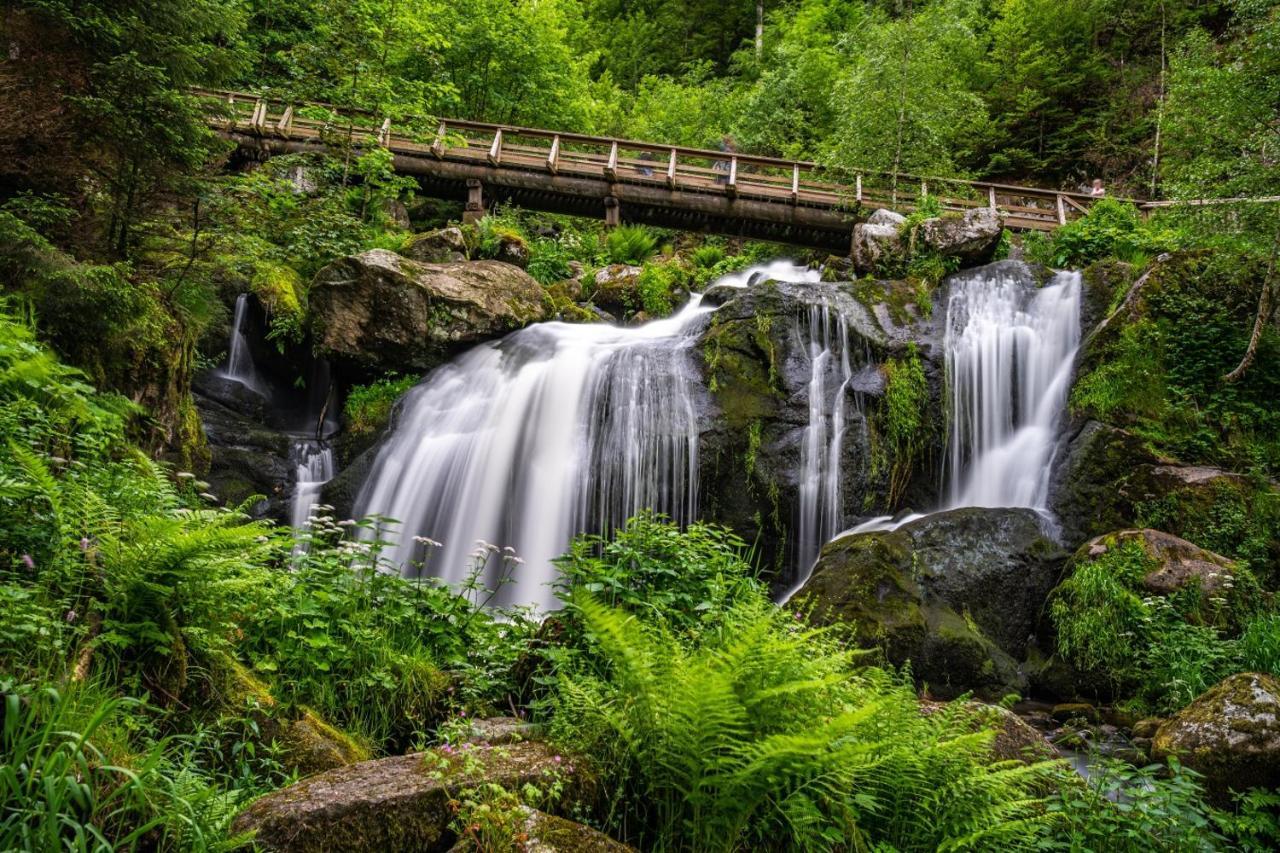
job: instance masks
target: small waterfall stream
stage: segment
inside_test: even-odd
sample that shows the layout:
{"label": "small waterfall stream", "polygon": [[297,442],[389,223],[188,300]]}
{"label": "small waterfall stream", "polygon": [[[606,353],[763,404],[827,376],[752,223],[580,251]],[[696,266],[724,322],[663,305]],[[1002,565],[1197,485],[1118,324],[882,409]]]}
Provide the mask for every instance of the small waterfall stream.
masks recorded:
{"label": "small waterfall stream", "polygon": [[228,356],[227,365],[219,372],[225,377],[239,382],[252,390],[262,393],[263,388],[254,365],[247,332],[247,326],[250,321],[250,294],[242,293],[237,296],[235,304],[228,346]]}
{"label": "small waterfall stream", "polygon": [[309,520],[322,488],[336,474],[333,450],[326,441],[309,439],[296,439],[290,448],[290,462],[294,465],[295,475],[294,490],[290,505],[290,525],[297,530],[307,529]]}
{"label": "small waterfall stream", "polygon": [[840,529],[843,515],[842,472],[841,462],[849,399],[861,410],[861,394],[850,394],[850,384],[854,375],[850,360],[848,327],[845,318],[826,304],[809,307],[806,338],[810,363],[810,381],[807,389],[808,421],[804,431],[801,448],[798,512],[796,522],[796,566],[811,565],[823,544]]}
{"label": "small waterfall stream", "polygon": [[[696,395],[704,393],[691,354],[702,317],[712,311],[697,295],[675,316],[636,327],[540,323],[471,350],[433,372],[401,401],[393,433],[383,446],[357,500],[357,513],[396,520],[381,536],[394,543],[387,556],[412,574],[429,558],[428,572],[454,584],[465,579],[477,540],[514,548],[524,564],[498,598],[501,604],[531,604],[543,610],[555,607],[553,562],[577,532],[611,530],[642,509],[653,509],[683,523],[697,518],[698,429]],[[742,287],[758,277],[796,281],[815,280],[816,272],[778,261],[720,279],[718,286]],[[429,555],[419,536],[440,541],[438,553]]]}

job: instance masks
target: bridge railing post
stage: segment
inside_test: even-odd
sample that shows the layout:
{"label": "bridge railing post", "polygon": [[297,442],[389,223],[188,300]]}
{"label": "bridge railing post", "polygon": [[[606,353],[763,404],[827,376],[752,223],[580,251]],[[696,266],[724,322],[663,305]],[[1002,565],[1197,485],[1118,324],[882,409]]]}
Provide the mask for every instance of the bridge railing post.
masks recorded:
{"label": "bridge railing post", "polygon": [[464,225],[473,223],[484,217],[483,188],[480,180],[472,178],[466,181],[468,196],[463,216]]}
{"label": "bridge railing post", "polygon": [[670,151],[670,156],[666,174],[666,182],[669,189],[674,190],[677,185],[676,177],[677,161],[677,149],[673,147]]}
{"label": "bridge railing post", "polygon": [[378,144],[383,147],[390,147],[391,125],[390,117],[386,117],[380,127],[378,134]]}
{"label": "bridge railing post", "polygon": [[728,179],[726,183],[726,194],[731,198],[736,197],[738,191],[737,182],[738,158],[734,156],[730,159]]}
{"label": "bridge railing post", "polygon": [[863,200],[862,175],[858,173],[855,177],[855,199],[858,204],[861,204]]}
{"label": "bridge railing post", "polygon": [[503,133],[500,127],[496,132],[487,156],[489,163],[494,166],[500,165],[501,159],[503,137]]}
{"label": "bridge railing post", "polygon": [[604,174],[607,179],[612,182],[617,181],[617,168],[619,152],[619,146],[616,140],[611,144],[608,160],[604,168]]}
{"label": "bridge railing post", "polygon": [[1066,206],[1064,196],[1057,193],[1056,198],[1057,214],[1059,225],[1065,225],[1067,221],[1066,216]]}
{"label": "bridge railing post", "polygon": [[291,133],[294,112],[294,108],[291,104],[286,106],[284,111],[276,126],[276,131],[279,136],[288,139]]}
{"label": "bridge railing post", "polygon": [[557,173],[559,164],[560,146],[561,144],[560,135],[556,134],[553,138],[549,154],[547,160],[547,169],[553,175]]}
{"label": "bridge railing post", "polygon": [[438,159],[442,159],[444,154],[444,145],[446,133],[446,122],[442,120],[439,124],[436,136],[431,147],[431,153]]}
{"label": "bridge railing post", "polygon": [[996,191],[994,186],[990,186],[988,189],[989,208],[994,211],[997,207],[996,198]]}

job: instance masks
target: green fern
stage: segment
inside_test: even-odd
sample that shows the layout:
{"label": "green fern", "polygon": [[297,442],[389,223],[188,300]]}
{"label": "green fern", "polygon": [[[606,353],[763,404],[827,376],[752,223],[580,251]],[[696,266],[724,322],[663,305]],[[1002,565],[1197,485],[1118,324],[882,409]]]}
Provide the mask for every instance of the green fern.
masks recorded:
{"label": "green fern", "polygon": [[881,670],[858,670],[852,653],[829,631],[803,627],[765,601],[739,604],[725,621],[724,629],[694,645],[683,644],[668,631],[580,594],[572,602],[603,661],[604,676],[565,672],[552,708],[551,729],[562,742],[601,759],[603,776],[615,782],[618,800],[609,822],[645,849],[715,851],[768,848],[806,850],[865,849],[884,844],[899,850],[957,849],[995,844],[1016,849],[1030,845],[1049,825],[1036,791],[1056,764],[992,763],[989,753],[993,734],[960,705],[924,717],[909,686]]}

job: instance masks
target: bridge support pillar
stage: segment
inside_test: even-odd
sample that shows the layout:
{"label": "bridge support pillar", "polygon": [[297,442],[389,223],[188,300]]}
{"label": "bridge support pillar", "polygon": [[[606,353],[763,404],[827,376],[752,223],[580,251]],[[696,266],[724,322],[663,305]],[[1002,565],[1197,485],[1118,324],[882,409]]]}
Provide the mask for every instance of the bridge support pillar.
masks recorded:
{"label": "bridge support pillar", "polygon": [[463,215],[463,222],[467,224],[476,222],[484,216],[485,210],[483,198],[483,188],[480,180],[472,178],[466,180],[467,192],[467,200]]}
{"label": "bridge support pillar", "polygon": [[606,228],[611,228],[619,226],[621,222],[620,216],[621,212],[619,200],[615,197],[611,196],[607,196],[604,200],[605,212],[605,224]]}

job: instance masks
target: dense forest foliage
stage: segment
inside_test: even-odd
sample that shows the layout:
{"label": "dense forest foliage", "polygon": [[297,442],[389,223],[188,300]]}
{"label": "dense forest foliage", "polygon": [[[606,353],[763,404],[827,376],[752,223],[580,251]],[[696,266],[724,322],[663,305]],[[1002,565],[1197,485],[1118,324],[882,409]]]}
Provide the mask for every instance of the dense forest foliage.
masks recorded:
{"label": "dense forest foliage", "polygon": [[[1238,562],[1251,600],[1203,614],[1200,601],[1149,601],[1132,590],[1146,564],[1127,550],[1072,578],[1045,616],[1060,622],[1059,653],[1109,682],[1135,715],[1173,712],[1224,676],[1250,669],[1280,677],[1280,620],[1275,609],[1280,433],[1277,412],[1280,204],[1178,204],[1147,218],[1122,199],[1227,199],[1280,194],[1280,4],[1262,0],[6,0],[0,13],[0,764],[0,850],[237,849],[231,820],[244,805],[319,768],[424,748],[453,749],[471,717],[511,712],[535,718],[558,748],[588,753],[607,791],[608,807],[578,817],[645,850],[1267,850],[1280,842],[1280,795],[1261,787],[1210,800],[1193,770],[1100,760],[1087,780],[1047,756],[996,754],[1001,709],[960,700],[922,715],[910,670],[881,665],[838,628],[815,628],[771,602],[749,544],[713,524],[679,528],[646,513],[615,533],[577,539],[561,561],[563,613],[543,625],[525,611],[495,612],[480,567],[518,571],[519,558],[481,543],[469,582],[455,589],[387,572],[381,543],[352,536],[372,523],[320,512],[308,533],[248,519],[248,504],[224,506],[202,479],[210,452],[191,393],[193,379],[225,345],[229,307],[241,292],[257,296],[278,352],[305,345],[308,282],[333,259],[372,248],[401,249],[417,224],[442,225],[459,211],[424,197],[379,148],[358,145],[231,170],[231,146],[212,132],[191,87],[221,87],[362,108],[429,131],[441,115],[712,148],[727,134],[742,152],[811,159],[828,167],[1007,181],[1073,191],[1099,177],[1111,198],[1055,235],[1018,237],[1014,251],[1052,267],[1089,268],[1111,313],[1145,272],[1157,284],[1140,320],[1095,346],[1096,359],[1070,397],[1072,415],[1120,424],[1158,458],[1232,469],[1244,485],[1210,512],[1154,503],[1140,508],[1151,527],[1186,515],[1187,537]],[[657,318],[718,276],[783,252],[776,247],[497,210],[466,230],[470,258],[494,258],[512,241],[528,251],[528,270],[567,320],[582,312],[556,286],[574,270],[642,264],[638,310]],[[452,829],[480,850],[517,850],[511,815],[559,797],[559,779],[517,795],[478,787],[457,794]],[[344,409],[348,435],[372,439],[416,376],[386,375],[350,390]],[[922,303],[946,269],[923,259],[903,272]]]}

